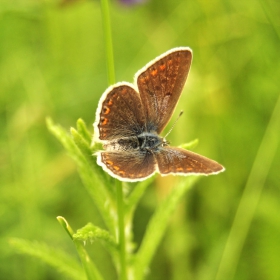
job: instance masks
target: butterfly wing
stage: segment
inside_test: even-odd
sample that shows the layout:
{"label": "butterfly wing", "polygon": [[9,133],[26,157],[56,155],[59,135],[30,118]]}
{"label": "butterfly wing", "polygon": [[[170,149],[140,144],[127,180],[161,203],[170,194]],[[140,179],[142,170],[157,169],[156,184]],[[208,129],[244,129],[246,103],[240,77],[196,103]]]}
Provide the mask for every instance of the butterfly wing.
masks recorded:
{"label": "butterfly wing", "polygon": [[155,154],[159,172],[164,175],[172,174],[181,175],[200,175],[198,174],[205,175],[216,174],[220,172],[224,171],[224,167],[215,161],[212,160],[187,150],[175,147],[171,147],[163,147],[158,150]]}
{"label": "butterfly wing", "polygon": [[155,173],[156,169],[156,163],[155,159],[153,155],[149,153],[140,153],[138,149],[138,151],[129,150],[131,151],[113,151],[97,152],[97,163],[107,172],[112,176],[122,181],[128,181],[130,182],[143,180],[151,176]]}
{"label": "butterfly wing", "polygon": [[145,126],[146,121],[142,103],[140,99],[139,93],[135,90],[133,85],[128,83],[123,82],[110,87],[105,91],[100,100],[96,113],[96,120],[94,124],[95,131],[94,140],[97,142],[104,140],[108,140],[108,141],[124,137],[136,136],[142,132]]}
{"label": "butterfly wing", "polygon": [[149,63],[142,69],[138,71],[135,77],[144,109],[147,122],[147,130],[151,131],[153,130],[159,133],[163,130],[171,117],[180,96],[188,75],[192,59],[192,51],[186,47],[172,49]]}

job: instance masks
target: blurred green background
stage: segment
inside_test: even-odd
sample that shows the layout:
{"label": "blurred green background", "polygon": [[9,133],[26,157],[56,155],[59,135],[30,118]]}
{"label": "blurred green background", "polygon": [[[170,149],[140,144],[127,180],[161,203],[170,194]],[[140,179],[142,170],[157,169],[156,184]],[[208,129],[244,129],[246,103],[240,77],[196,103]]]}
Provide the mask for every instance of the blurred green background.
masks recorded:
{"label": "blurred green background", "polygon": [[[280,5],[279,1],[189,0],[150,0],[137,5],[125,5],[115,1],[111,6],[111,16],[115,61],[116,81],[133,81],[134,73],[155,57],[173,47],[188,46],[193,49],[194,59],[188,80],[173,119],[184,109],[184,114],[168,138],[174,146],[199,138],[199,143],[195,151],[218,161],[226,167],[226,171],[218,176],[204,177],[191,189],[174,214],[165,237],[151,266],[148,279],[215,279],[228,236],[249,175],[279,95],[280,83],[280,16]],[[15,249],[9,244],[9,238],[15,237],[38,241],[63,250],[78,259],[74,246],[56,220],[57,215],[65,216],[75,230],[91,221],[102,227],[101,218],[79,179],[75,165],[58,142],[48,131],[45,124],[45,116],[50,116],[67,129],[74,126],[78,118],[84,119],[91,131],[98,100],[107,86],[105,50],[100,5],[99,1],[66,1],[2,0],[0,4],[0,106],[1,113],[0,158],[0,279],[67,279],[52,268],[34,258],[17,254]],[[258,166],[260,174],[267,167],[269,171],[264,182],[255,181],[256,189],[262,188],[260,199],[253,189],[248,196],[248,209],[256,202],[252,223],[242,225],[249,230],[237,262],[237,268],[231,279],[280,279],[280,187],[280,150],[273,148],[279,140],[279,127],[275,126],[272,139],[274,144],[265,146],[265,154],[273,154],[271,166],[266,160]],[[140,242],[148,220],[160,201],[174,184],[173,178],[166,180],[157,179],[155,187],[149,187],[135,216],[134,226],[135,240]],[[95,243],[86,247],[104,274],[105,279],[116,279],[111,261],[102,247]]]}

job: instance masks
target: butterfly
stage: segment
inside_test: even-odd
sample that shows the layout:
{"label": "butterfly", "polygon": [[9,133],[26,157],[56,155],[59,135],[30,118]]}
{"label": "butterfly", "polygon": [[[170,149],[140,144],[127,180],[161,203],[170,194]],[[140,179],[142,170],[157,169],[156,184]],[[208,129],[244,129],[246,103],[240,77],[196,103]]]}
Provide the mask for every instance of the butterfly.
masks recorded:
{"label": "butterfly", "polygon": [[187,47],[177,47],[164,53],[150,62],[135,74],[135,84],[121,82],[109,87],[103,94],[100,99],[96,113],[96,118],[94,124],[94,142],[102,143],[104,150],[96,153],[97,163],[110,175],[122,181],[134,182],[144,180],[157,172],[163,175],[205,175],[216,174],[223,171],[224,167],[217,162],[195,153],[181,148],[169,146],[169,142],[165,138],[160,136],[172,115],[182,91],[189,72],[192,60],[192,50]]}

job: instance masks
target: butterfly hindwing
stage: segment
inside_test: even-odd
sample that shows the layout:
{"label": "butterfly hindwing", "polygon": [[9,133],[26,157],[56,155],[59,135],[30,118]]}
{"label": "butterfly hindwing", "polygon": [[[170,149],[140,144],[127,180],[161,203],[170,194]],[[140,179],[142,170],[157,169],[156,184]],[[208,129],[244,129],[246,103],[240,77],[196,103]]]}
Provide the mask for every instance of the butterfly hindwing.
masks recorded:
{"label": "butterfly hindwing", "polygon": [[120,180],[125,181],[140,181],[145,179],[153,175],[156,170],[156,162],[154,156],[150,154],[146,153],[145,154],[130,150],[131,151],[110,151],[106,152],[106,151],[97,153],[97,160],[98,164],[112,176]]}
{"label": "butterfly hindwing", "polygon": [[169,174],[187,175],[198,174],[206,175],[218,173],[224,170],[223,166],[216,162],[212,160],[190,151],[181,148],[166,146],[168,147],[163,147],[158,150],[155,154],[159,171],[162,174],[168,175]]}

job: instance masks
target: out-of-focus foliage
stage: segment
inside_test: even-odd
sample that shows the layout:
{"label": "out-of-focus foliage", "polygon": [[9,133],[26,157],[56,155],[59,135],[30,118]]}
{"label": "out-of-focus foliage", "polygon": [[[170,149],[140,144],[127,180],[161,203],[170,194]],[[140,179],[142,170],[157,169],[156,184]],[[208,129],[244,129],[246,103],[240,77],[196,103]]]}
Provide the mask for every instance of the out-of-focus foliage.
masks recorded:
{"label": "out-of-focus foliage", "polygon": [[[170,48],[178,46],[191,46],[195,55],[190,75],[174,116],[184,109],[184,113],[168,138],[174,146],[199,138],[199,143],[195,151],[217,160],[227,168],[221,175],[202,178],[187,195],[170,222],[169,229],[153,262],[147,279],[215,279],[226,241],[248,178],[280,92],[280,62],[279,58],[280,40],[280,4],[276,1],[220,1],[150,0],[141,5],[126,7],[114,1],[111,6],[111,17],[117,81],[132,81],[134,73],[149,61]],[[101,20],[100,5],[99,1],[71,1],[67,4],[57,1],[13,1],[5,0],[0,2],[0,123],[1,127],[0,144],[0,274],[2,279],[63,279],[61,275],[45,264],[27,256],[16,254],[8,240],[13,237],[47,243],[52,247],[62,249],[72,257],[77,258],[75,249],[54,217],[61,215],[68,218],[74,228],[80,228],[89,222],[104,226],[99,214],[78,177],[76,167],[59,144],[47,130],[45,120],[47,115],[65,127],[72,127],[81,116],[91,128],[95,115],[98,99],[107,87],[105,49]],[[279,279],[280,223],[279,181],[280,152],[277,148],[251,223],[243,226],[249,228],[233,279]],[[135,215],[134,232],[136,241],[140,243],[148,218],[173,185],[175,177],[162,180],[159,176],[156,187],[148,189]],[[114,279],[115,273],[107,252],[98,244],[87,245],[92,257],[103,272],[105,279]],[[279,127],[275,132],[273,141],[279,141]],[[272,146],[267,145],[268,154]]]}

